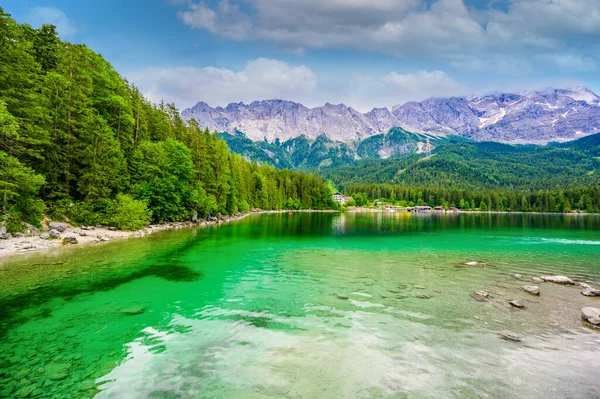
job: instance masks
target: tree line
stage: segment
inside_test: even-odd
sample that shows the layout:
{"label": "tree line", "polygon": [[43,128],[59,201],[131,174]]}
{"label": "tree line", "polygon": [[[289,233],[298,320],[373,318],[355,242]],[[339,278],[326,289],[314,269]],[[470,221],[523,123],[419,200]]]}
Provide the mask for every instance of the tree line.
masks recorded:
{"label": "tree line", "polygon": [[529,191],[525,190],[499,189],[481,189],[473,190],[453,189],[438,187],[426,187],[386,184],[351,184],[345,187],[345,192],[352,195],[357,206],[363,206],[376,199],[381,199],[394,204],[405,206],[425,205],[434,206],[454,207],[465,210],[529,212],[567,212],[576,210],[591,213],[600,213],[600,186],[595,186],[576,188]]}
{"label": "tree line", "polygon": [[193,121],[184,122],[174,104],[153,104],[144,97],[138,88],[121,77],[105,59],[82,44],[73,44],[59,40],[54,26],[44,24],[39,30],[17,22],[0,7],[0,199],[2,203],[3,224],[13,231],[18,231],[23,221],[37,226],[47,213],[54,218],[66,218],[81,224],[110,224],[125,228],[138,228],[149,222],[179,221],[202,216],[243,212],[252,208],[271,209],[322,209],[335,207],[328,185],[316,174],[295,172],[252,163],[230,151],[225,142]]}

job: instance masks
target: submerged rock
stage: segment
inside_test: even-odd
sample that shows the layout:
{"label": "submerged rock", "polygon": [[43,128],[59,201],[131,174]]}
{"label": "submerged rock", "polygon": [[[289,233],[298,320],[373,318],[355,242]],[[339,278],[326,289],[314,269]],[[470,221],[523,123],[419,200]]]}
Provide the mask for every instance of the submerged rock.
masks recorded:
{"label": "submerged rock", "polygon": [[584,296],[600,296],[600,291],[599,289],[589,288],[590,289],[585,289],[585,290],[581,292]]}
{"label": "submerged rock", "polygon": [[482,267],[486,267],[487,265],[486,263],[482,262],[472,261],[467,262],[463,263],[468,266]]}
{"label": "submerged rock", "polygon": [[509,301],[509,304],[513,306],[513,307],[520,308],[525,308],[525,307],[522,303],[517,300],[513,300]]}
{"label": "submerged rock", "polygon": [[518,280],[520,280],[524,277],[520,274],[513,274],[512,277]]}
{"label": "submerged rock", "polygon": [[524,286],[520,288],[532,295],[540,295],[540,292],[539,287],[535,286]]}
{"label": "submerged rock", "polygon": [[582,318],[586,321],[592,324],[597,326],[600,325],[600,309],[591,307],[586,307],[581,309],[582,314]]}
{"label": "submerged rock", "polygon": [[473,298],[479,301],[488,301],[489,297],[490,296],[488,292],[480,290],[473,293],[471,295]]}
{"label": "submerged rock", "polygon": [[579,282],[576,284],[585,289],[591,289],[592,287],[588,284],[584,282]]}
{"label": "submerged rock", "polygon": [[416,298],[423,299],[430,299],[432,296],[430,294],[426,293],[416,293],[415,296]]}
{"label": "submerged rock", "polygon": [[498,333],[503,339],[508,340],[515,342],[519,342],[522,340],[520,336],[516,333],[511,331],[502,331]]}
{"label": "submerged rock", "polygon": [[497,300],[492,300],[492,306],[498,309],[503,310],[511,310],[511,306],[510,303],[502,299],[495,299]]}
{"label": "submerged rock", "polygon": [[542,283],[545,281],[540,278],[534,277],[531,279],[533,283],[538,283],[536,284]]}
{"label": "submerged rock", "polygon": [[121,314],[128,315],[136,315],[141,314],[145,312],[145,307],[143,306],[138,305],[136,306],[132,306],[128,308],[125,308],[120,311]]}
{"label": "submerged rock", "polygon": [[350,298],[346,295],[340,294],[335,293],[337,294],[335,294],[337,298],[341,300],[346,300]]}
{"label": "submerged rock", "polygon": [[559,284],[574,285],[574,281],[569,278],[565,276],[542,276],[540,277],[543,281],[550,282],[551,282]]}

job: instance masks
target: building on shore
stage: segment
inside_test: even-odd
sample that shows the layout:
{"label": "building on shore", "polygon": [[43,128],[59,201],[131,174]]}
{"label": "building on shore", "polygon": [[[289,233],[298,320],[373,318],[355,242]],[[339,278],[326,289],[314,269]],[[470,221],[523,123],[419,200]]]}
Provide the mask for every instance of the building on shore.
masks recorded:
{"label": "building on shore", "polygon": [[429,206],[416,206],[412,208],[411,212],[420,213],[424,213],[431,212],[431,209],[433,209]]}
{"label": "building on shore", "polygon": [[332,195],[333,200],[337,202],[342,205],[345,204],[346,200],[345,199],[346,197],[342,194],[338,192],[337,192]]}
{"label": "building on shore", "polygon": [[439,212],[444,212],[447,210],[442,206],[436,206],[435,208],[434,206],[434,211]]}
{"label": "building on shore", "polygon": [[377,199],[372,203],[376,206],[379,206],[383,204],[383,201],[379,199]]}

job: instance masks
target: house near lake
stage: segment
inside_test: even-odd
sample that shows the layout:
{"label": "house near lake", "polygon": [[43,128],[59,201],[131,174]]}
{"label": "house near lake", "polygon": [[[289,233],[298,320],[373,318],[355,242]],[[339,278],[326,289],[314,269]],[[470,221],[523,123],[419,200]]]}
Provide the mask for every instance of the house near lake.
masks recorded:
{"label": "house near lake", "polygon": [[411,209],[411,212],[420,213],[424,213],[431,212],[432,208],[429,206],[416,206]]}
{"label": "house near lake", "polygon": [[332,195],[333,200],[337,202],[342,205],[346,203],[348,201],[347,198],[354,199],[351,197],[347,197],[342,194],[338,192],[337,192]]}

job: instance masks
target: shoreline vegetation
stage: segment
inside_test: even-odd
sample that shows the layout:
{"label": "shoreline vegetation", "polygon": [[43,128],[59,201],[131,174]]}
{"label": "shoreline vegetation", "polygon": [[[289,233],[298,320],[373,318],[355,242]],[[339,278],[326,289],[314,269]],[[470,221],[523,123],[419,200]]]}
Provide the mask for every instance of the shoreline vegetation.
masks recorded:
{"label": "shoreline vegetation", "polygon": [[92,226],[101,225],[114,226],[122,230],[139,230],[150,224],[195,220],[215,215],[236,215],[254,209],[337,209],[338,205],[332,200],[328,184],[318,174],[277,168],[266,164],[258,164],[232,152],[216,133],[200,127],[196,121],[185,122],[173,103],[153,104],[132,84],[125,79],[101,56],[84,45],[61,41],[54,25],[44,25],[38,29],[17,22],[0,7],[0,146],[0,239],[39,230],[44,220],[69,221],[75,225]]}
{"label": "shoreline vegetation", "polygon": [[[267,210],[253,209],[248,212],[201,219],[194,221],[171,222],[152,224],[137,230],[119,230],[109,226],[73,226],[69,224],[60,222],[49,222],[45,227],[44,231],[39,231],[24,235],[20,234],[9,239],[0,240],[0,260],[16,256],[42,252],[52,250],[58,250],[75,245],[87,245],[142,237],[159,232],[187,228],[199,228],[223,224],[244,219],[250,216],[267,214],[288,213],[309,213],[313,212],[334,213],[383,213],[414,216],[418,217],[429,216],[469,214],[526,214],[564,216],[599,216],[599,213],[566,213],[532,212],[490,211],[467,211],[463,210],[453,211],[434,211],[419,213],[414,213],[407,210],[392,210],[382,207],[350,207],[342,210],[292,210]],[[58,227],[63,231],[57,231],[55,237],[50,237],[48,232],[54,230],[49,227]]]}
{"label": "shoreline vegetation", "polygon": [[[214,216],[194,221],[172,222],[152,224],[138,230],[118,230],[109,226],[73,226],[69,224],[60,222],[49,222],[45,227],[44,231],[39,230],[26,235],[21,234],[11,238],[0,240],[0,260],[10,257],[41,252],[79,245],[97,244],[112,241],[144,237],[148,235],[164,231],[175,230],[186,228],[199,228],[223,224],[240,220],[253,215],[281,213],[316,212],[340,212],[336,210],[265,210],[255,209],[244,213],[239,213],[232,215]],[[59,230],[51,228],[57,227]]]}

